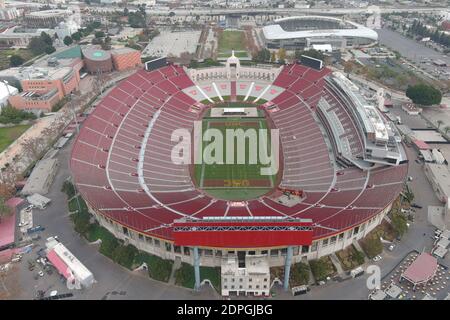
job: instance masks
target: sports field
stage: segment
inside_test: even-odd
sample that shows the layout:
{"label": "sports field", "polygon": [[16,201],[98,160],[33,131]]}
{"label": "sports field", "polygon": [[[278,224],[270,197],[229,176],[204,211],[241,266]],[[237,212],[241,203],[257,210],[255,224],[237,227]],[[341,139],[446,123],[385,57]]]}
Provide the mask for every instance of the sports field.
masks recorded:
{"label": "sports field", "polygon": [[[258,129],[267,129],[266,119],[263,116],[255,118],[215,118],[207,117],[203,119],[203,132],[208,129],[217,129],[222,133],[223,143],[221,146],[223,153],[222,159],[224,163],[218,163],[206,164],[204,158],[202,164],[195,164],[195,179],[197,186],[213,196],[222,199],[238,201],[255,198],[264,194],[271,190],[274,186],[276,175],[269,176],[261,174],[260,169],[269,166],[261,164],[258,154],[258,148],[254,155],[250,155],[250,142],[254,145],[260,145],[268,150],[270,156],[270,131],[267,131],[267,137],[263,138],[260,143]],[[241,143],[237,137],[227,139],[227,129],[232,130],[241,129],[245,132],[254,131],[258,142],[252,142],[247,138],[242,138]],[[203,145],[203,155],[207,154],[208,146],[212,143],[204,140]],[[231,165],[227,160],[227,154],[231,154],[234,147],[234,160]],[[244,163],[238,165],[238,153],[245,154]],[[216,156],[221,153],[215,151],[210,153]],[[238,102],[236,106],[243,106]],[[234,140],[233,144],[230,143]]]}
{"label": "sports field", "polygon": [[226,53],[231,53],[231,50],[242,51],[246,51],[245,38],[244,32],[240,31],[224,31],[220,33],[219,37],[218,46],[218,50],[219,54],[221,53],[225,54]]}

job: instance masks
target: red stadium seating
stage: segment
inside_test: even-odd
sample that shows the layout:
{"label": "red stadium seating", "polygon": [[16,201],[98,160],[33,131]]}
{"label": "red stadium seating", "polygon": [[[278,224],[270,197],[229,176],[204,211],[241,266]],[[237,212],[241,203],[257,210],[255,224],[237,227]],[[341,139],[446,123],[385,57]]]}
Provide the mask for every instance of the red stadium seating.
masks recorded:
{"label": "red stadium seating", "polygon": [[276,112],[268,113],[276,128],[280,129],[280,135],[283,159],[280,187],[304,191],[306,196],[303,201],[291,207],[276,202],[270,195],[247,201],[241,206],[233,206],[227,201],[212,198],[196,188],[191,180],[191,172],[188,165],[176,165],[171,160],[171,151],[174,144],[171,140],[172,131],[178,128],[192,129],[194,121],[199,120],[198,115],[189,110],[196,101],[181,91],[195,85],[182,67],[171,65],[149,72],[141,70],[122,81],[104,97],[84,123],[72,150],[71,167],[77,187],[90,206],[105,216],[135,230],[166,239],[173,240],[171,225],[175,219],[186,217],[200,218],[214,216],[271,216],[305,218],[313,219],[314,227],[314,238],[318,239],[348,229],[369,219],[392,202],[401,190],[403,181],[407,173],[407,164],[364,171],[351,167],[337,171],[331,162],[333,156],[329,151],[316,117],[314,107],[321,95],[328,101],[348,132],[352,148],[358,153],[362,152],[361,138],[352,118],[345,105],[324,83],[323,78],[331,71],[326,68],[318,71],[296,64],[285,66],[272,84],[287,89],[271,101],[279,108]]}

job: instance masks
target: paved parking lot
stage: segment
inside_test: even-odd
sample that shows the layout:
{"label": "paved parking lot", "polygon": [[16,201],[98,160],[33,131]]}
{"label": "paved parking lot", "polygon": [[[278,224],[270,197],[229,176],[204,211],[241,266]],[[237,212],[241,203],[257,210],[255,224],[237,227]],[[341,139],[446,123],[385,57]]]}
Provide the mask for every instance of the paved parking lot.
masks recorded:
{"label": "paved parking lot", "polygon": [[[73,226],[69,218],[65,194],[60,191],[64,181],[69,175],[68,166],[71,144],[65,146],[59,154],[60,166],[53,185],[47,197],[51,198],[52,202],[46,210],[33,210],[34,225],[43,225],[46,229],[40,233],[41,239],[35,242],[36,246],[31,253],[24,255],[21,262],[13,264],[13,268],[4,279],[5,290],[0,284],[0,292],[6,291],[6,299],[33,299],[38,289],[46,292],[45,296],[49,295],[50,291],[57,290],[58,294],[72,292],[75,299],[157,299],[181,299],[186,300],[213,299],[219,297],[208,287],[203,288],[201,292],[197,293],[192,290],[173,286],[150,279],[147,275],[136,272],[132,272],[116,264],[98,252],[97,245],[89,244],[74,231]],[[45,238],[57,235],[59,239],[94,275],[97,282],[90,290],[68,290],[55,270],[52,275],[46,274],[42,277],[34,278],[40,268],[36,268],[33,272],[28,270],[28,259],[35,260],[38,249],[45,247]]]}
{"label": "paved parking lot", "polygon": [[[399,52],[403,56],[411,60],[416,62],[416,64],[428,72],[436,76],[433,72],[437,69],[443,71],[445,70],[450,71],[450,57],[442,53],[436,51],[412,39],[404,37],[400,33],[384,28],[376,30],[378,34],[380,43],[390,48]],[[438,67],[432,64],[431,60],[436,60],[438,59],[442,60],[447,63],[447,67]],[[422,63],[423,59],[424,58],[430,59],[430,64]]]}

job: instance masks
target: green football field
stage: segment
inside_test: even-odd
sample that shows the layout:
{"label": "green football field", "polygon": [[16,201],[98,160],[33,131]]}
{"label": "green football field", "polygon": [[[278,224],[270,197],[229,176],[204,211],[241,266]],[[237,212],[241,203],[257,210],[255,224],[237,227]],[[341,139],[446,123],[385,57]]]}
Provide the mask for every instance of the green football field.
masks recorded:
{"label": "green football field", "polygon": [[[271,176],[261,175],[260,169],[269,166],[261,164],[256,151],[256,163],[252,164],[249,160],[250,152],[250,143],[249,139],[245,139],[245,146],[241,145],[235,138],[234,143],[234,154],[235,158],[232,164],[217,164],[219,163],[206,164],[204,160],[201,164],[195,164],[195,178],[197,186],[213,196],[222,199],[238,201],[257,197],[266,193],[272,189],[275,183],[276,175]],[[217,129],[222,133],[223,139],[223,160],[225,163],[227,153],[231,153],[231,145],[229,140],[227,146],[226,129],[241,129],[245,131],[249,129],[256,129],[257,145],[260,145],[258,134],[258,129],[267,129],[266,119],[262,116],[257,118],[204,118],[203,123],[203,132],[207,129]],[[237,164],[238,145],[242,147],[241,151],[245,156],[245,164]],[[267,141],[263,141],[261,145],[270,150],[270,133],[268,130]],[[211,143],[207,141],[203,143],[203,154],[204,156],[207,146]],[[212,154],[217,155],[214,151]]]}

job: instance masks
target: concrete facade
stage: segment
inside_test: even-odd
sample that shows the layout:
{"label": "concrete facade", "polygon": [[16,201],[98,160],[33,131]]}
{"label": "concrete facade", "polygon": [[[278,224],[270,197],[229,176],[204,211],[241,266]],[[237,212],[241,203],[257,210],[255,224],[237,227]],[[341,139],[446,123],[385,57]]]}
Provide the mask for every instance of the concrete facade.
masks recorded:
{"label": "concrete facade", "polygon": [[123,48],[117,49],[111,51],[114,69],[120,71],[133,68],[141,65],[141,55],[140,51],[129,48]]}
{"label": "concrete facade", "polygon": [[[138,249],[160,257],[164,259],[173,260],[178,257],[184,262],[193,265],[193,247],[179,247],[174,245],[173,241],[158,238],[139,233],[118,223],[96,211],[88,205],[91,212],[99,223],[108,230],[116,237],[134,245]],[[383,210],[377,215],[359,225],[333,236],[321,239],[314,240],[310,246],[293,246],[293,254],[292,263],[297,263],[303,260],[313,260],[330,254],[343,249],[351,245],[355,241],[362,239],[371,231],[382,222],[385,215],[390,211],[392,204]],[[268,261],[269,267],[281,266],[285,266],[285,257],[287,253],[287,247],[257,248],[247,249],[241,248],[231,249],[204,247],[199,247],[200,262],[200,266],[219,267],[222,265],[222,258],[228,255],[235,255],[236,251],[245,251],[247,255],[266,255]]]}

